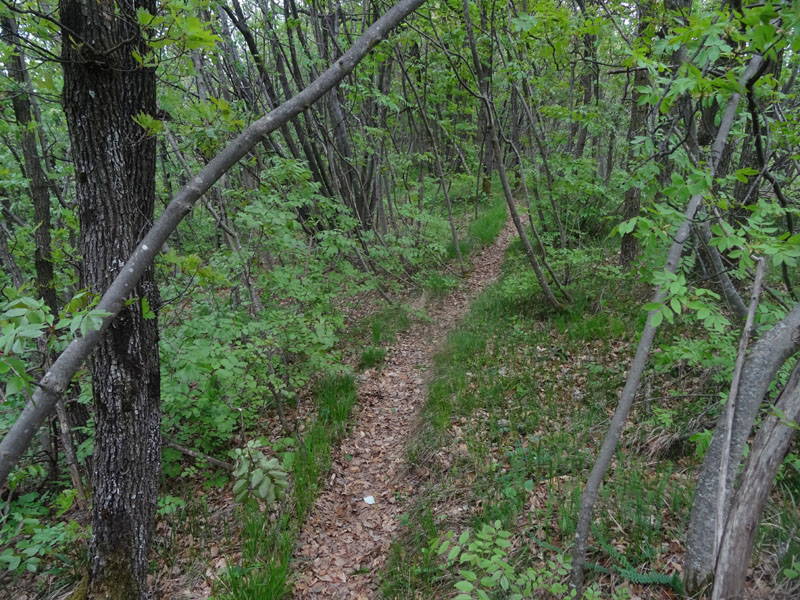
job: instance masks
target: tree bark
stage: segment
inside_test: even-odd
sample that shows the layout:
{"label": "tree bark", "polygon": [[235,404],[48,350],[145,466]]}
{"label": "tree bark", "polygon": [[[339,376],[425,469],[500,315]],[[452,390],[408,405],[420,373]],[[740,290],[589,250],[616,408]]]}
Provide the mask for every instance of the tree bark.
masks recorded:
{"label": "tree bark", "polygon": [[[730,491],[743,454],[743,450],[765,395],[774,377],[784,362],[800,349],[800,303],[754,344],[742,370],[741,380],[747,383],[740,389],[731,434],[728,475],[725,489]],[[723,444],[728,433],[723,414],[715,429],[711,443],[706,453],[698,480],[687,533],[686,556],[684,563],[684,584],[688,595],[696,594],[710,585],[714,570],[715,506]]]}
{"label": "tree bark", "polygon": [[718,558],[712,600],[744,598],[744,586],[759,520],[774,484],[775,477],[797,433],[797,426],[800,419],[800,362],[795,367],[776,404],[777,413],[766,418],[756,437],[743,471],[730,509]]}
{"label": "tree bark", "polygon": [[[764,272],[764,259],[760,258],[758,264],[751,299],[741,337],[730,388],[724,411],[726,434],[724,441],[720,467],[720,480],[724,481],[730,471],[729,466],[729,453],[730,449],[732,424],[741,380],[741,374],[754,323],[756,310],[760,296]],[[728,503],[728,496],[726,488],[718,483],[716,505],[716,528],[715,553],[720,548],[725,519],[725,510]]]}
{"label": "tree bark", "polygon": [[[641,94],[637,91],[637,87],[647,85],[648,81],[647,70],[640,69],[635,72],[633,88],[631,92],[631,114],[627,140],[628,147],[627,158],[627,166],[630,167],[634,158],[633,139],[644,131],[647,107],[639,104],[639,98]],[[639,216],[640,210],[641,188],[634,183],[625,192],[623,211],[623,217],[626,221]],[[638,242],[632,231],[624,234],[621,241],[620,266],[629,270],[638,253]],[[639,29],[642,34],[646,26],[647,8],[641,6],[639,20]]]}
{"label": "tree bark", "polygon": [[[138,24],[137,10],[143,9],[155,15],[154,0],[117,0],[116,5],[99,4],[90,0],[60,0],[60,10],[63,27],[64,90],[63,101],[74,157],[80,232],[79,245],[83,260],[81,285],[100,294],[123,269],[125,258],[132,254],[142,233],[152,225],[155,196],[155,139],[134,122],[138,114],[156,115],[156,90],[155,69],[140,65],[133,57],[133,51],[145,56],[148,48]],[[90,542],[89,598],[146,599],[148,554],[156,507],[161,466],[160,387],[157,319],[145,317],[142,305],[146,300],[155,311],[159,298],[153,270],[149,265],[139,282],[129,288],[135,300],[123,308],[100,342],[91,364],[95,427],[93,466],[92,534]]]}

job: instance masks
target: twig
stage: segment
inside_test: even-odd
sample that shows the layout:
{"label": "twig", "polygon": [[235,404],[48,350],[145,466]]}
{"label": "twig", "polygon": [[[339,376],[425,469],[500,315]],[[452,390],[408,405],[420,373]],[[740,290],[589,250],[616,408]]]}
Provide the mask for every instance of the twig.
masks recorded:
{"label": "twig", "polygon": [[176,450],[186,455],[197,459],[204,460],[216,466],[228,471],[233,471],[234,465],[202,453],[181,445],[165,436],[162,436],[162,441],[163,445]]}

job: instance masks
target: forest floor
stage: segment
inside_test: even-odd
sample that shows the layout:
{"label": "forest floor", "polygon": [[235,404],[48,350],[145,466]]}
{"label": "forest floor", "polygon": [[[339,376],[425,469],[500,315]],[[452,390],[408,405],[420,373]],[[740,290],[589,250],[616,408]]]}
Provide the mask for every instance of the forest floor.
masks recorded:
{"label": "forest floor", "polygon": [[295,573],[294,598],[363,599],[376,597],[380,573],[386,562],[393,538],[400,525],[402,515],[414,493],[416,478],[407,461],[407,445],[418,425],[419,412],[426,399],[428,375],[434,353],[461,319],[467,314],[471,301],[490,283],[498,277],[514,228],[510,220],[493,243],[473,258],[473,269],[461,286],[443,297],[429,300],[424,308],[429,319],[417,322],[408,330],[398,335],[396,343],[388,349],[385,362],[381,367],[364,371],[358,378],[359,403],[355,413],[351,433],[333,453],[331,469],[313,510],[306,521],[296,547],[293,569]]}

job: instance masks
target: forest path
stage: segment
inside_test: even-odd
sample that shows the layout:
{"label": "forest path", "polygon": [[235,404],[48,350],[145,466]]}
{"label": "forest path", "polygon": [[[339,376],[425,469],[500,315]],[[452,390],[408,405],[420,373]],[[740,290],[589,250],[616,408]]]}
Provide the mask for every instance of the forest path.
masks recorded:
{"label": "forest path", "polygon": [[[293,570],[297,575],[294,588],[294,599],[372,599],[378,596],[378,576],[385,563],[391,543],[405,507],[403,500],[412,496],[414,492],[407,476],[406,449],[427,395],[428,374],[434,353],[449,333],[467,312],[471,301],[490,283],[498,277],[505,252],[514,230],[510,218],[493,243],[474,257],[474,269],[458,289],[426,306],[431,322],[417,322],[407,331],[398,335],[396,343],[389,348],[383,368],[368,370],[358,376],[359,401],[350,434],[333,453],[332,465],[323,489],[301,532],[295,549]],[[374,499],[373,505],[366,502],[370,496]]]}

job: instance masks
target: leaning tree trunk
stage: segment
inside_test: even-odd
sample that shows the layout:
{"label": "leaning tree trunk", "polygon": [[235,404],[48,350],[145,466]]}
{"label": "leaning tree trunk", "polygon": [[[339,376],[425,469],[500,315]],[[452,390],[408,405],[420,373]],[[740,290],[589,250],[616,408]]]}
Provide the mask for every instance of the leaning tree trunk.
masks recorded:
{"label": "leaning tree trunk", "polygon": [[[103,4],[88,0],[60,0],[60,11],[63,24],[64,104],[74,158],[80,222],[80,249],[83,257],[82,284],[99,294],[108,288],[153,222],[156,142],[134,121],[138,114],[156,115],[155,70],[138,64],[132,54],[147,55],[147,46],[138,25],[137,10],[144,9],[155,15],[154,0],[117,0],[116,4]],[[148,551],[157,501],[161,443],[160,420],[160,389],[157,320],[142,313],[145,300],[155,310],[158,294],[151,265],[129,294],[137,300],[124,306],[101,340],[91,362],[95,423],[93,478],[92,535],[90,547],[89,598],[145,599]]]}
{"label": "leaning tree trunk", "polygon": [[752,449],[741,475],[739,484],[730,509],[718,558],[712,600],[721,600],[744,597],[744,586],[760,518],[773,487],[776,475],[797,434],[797,424],[800,419],[800,363],[797,363],[776,404],[775,413],[766,418],[753,443]]}
{"label": "leaning tree trunk", "polygon": [[[753,346],[744,364],[741,377],[742,385],[739,391],[731,431],[728,469],[725,483],[727,495],[732,488],[735,475],[741,462],[745,446],[762,403],[770,385],[781,366],[800,349],[800,304],[797,304],[784,318],[763,334]],[[713,438],[704,458],[695,493],[687,534],[684,568],[684,587],[689,595],[697,595],[711,584],[715,567],[715,546],[716,502],[723,448],[727,432],[726,422],[723,414],[714,430]]]}
{"label": "leaning tree trunk", "polygon": [[[594,507],[603,478],[612,460],[635,395],[638,388],[655,335],[656,328],[651,322],[656,311],[650,311],[617,406],[602,446],[582,493],[576,528],[571,578],[571,584],[578,598],[582,597],[589,536]],[[665,264],[665,270],[674,274],[677,270],[684,245],[690,233],[690,227],[702,202],[702,193],[690,198],[684,213],[684,219],[674,236]],[[738,110],[741,94],[735,93],[729,97],[716,139],[712,147],[708,171],[713,178]],[[738,79],[741,87],[758,76],[763,59],[760,55],[755,55]],[[652,302],[660,304],[667,298],[667,290],[660,287],[655,292]]]}

